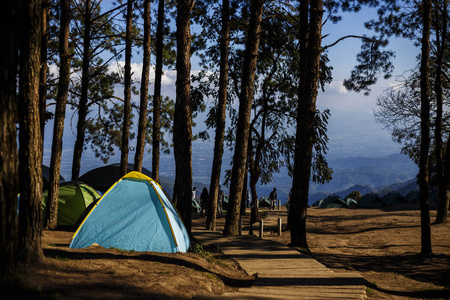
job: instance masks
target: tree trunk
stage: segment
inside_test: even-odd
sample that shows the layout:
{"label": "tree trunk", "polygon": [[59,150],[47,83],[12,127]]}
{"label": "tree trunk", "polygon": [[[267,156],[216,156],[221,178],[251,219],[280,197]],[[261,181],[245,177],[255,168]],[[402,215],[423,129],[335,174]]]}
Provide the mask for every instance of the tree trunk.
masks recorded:
{"label": "tree trunk", "polygon": [[251,212],[251,221],[250,219],[251,224],[260,220],[259,213],[258,197],[256,189],[256,185],[259,179],[260,174],[260,170],[257,166],[254,159],[253,152],[252,137],[251,139],[252,134],[251,131],[249,136],[248,153],[248,161],[250,176],[250,189],[252,200],[253,208]]}
{"label": "tree trunk", "polygon": [[88,92],[90,77],[89,67],[90,63],[90,46],[91,42],[90,38],[91,32],[91,0],[86,0],[85,7],[85,18],[83,44],[82,76],[81,83],[81,94],[78,107],[77,135],[74,148],[72,168],[72,180],[78,180],[80,173],[81,160],[84,144],[86,126],[86,122],[88,106]]}
{"label": "tree trunk", "polygon": [[244,180],[241,198],[240,215],[241,217],[246,215],[246,204],[247,194],[248,188],[247,190],[248,182],[248,160],[245,167],[245,169]]}
{"label": "tree trunk", "polygon": [[191,209],[192,205],[191,201],[192,183],[192,151],[191,147],[192,139],[192,118],[190,106],[190,56],[191,52],[190,47],[191,38],[190,31],[190,16],[194,4],[194,0],[179,0],[177,4],[177,59],[176,66],[177,70],[176,91],[176,99],[174,115],[174,131],[173,129],[175,165],[176,169],[174,192],[174,199],[188,233],[191,234]]}
{"label": "tree trunk", "polygon": [[422,43],[421,65],[420,69],[421,103],[421,139],[419,165],[419,174],[418,179],[420,191],[421,226],[421,254],[426,257],[432,256],[431,241],[430,216],[429,213],[429,191],[428,168],[429,163],[430,127],[429,121],[430,115],[429,90],[429,63],[430,41],[431,2],[431,0],[423,0],[423,20]]}
{"label": "tree trunk", "polygon": [[47,43],[49,35],[49,26],[48,26],[50,15],[50,0],[42,0],[41,33],[41,52],[40,57],[41,61],[40,78],[39,95],[40,103],[39,108],[40,122],[41,138],[42,136],[41,143],[43,148],[45,125],[46,100],[47,86],[47,72],[48,68],[47,59]]}
{"label": "tree trunk", "polygon": [[132,28],[133,6],[133,0],[128,0],[127,4],[126,27],[126,36],[125,40],[126,44],[125,53],[125,71],[124,108],[123,124],[122,133],[121,153],[120,170],[120,177],[125,176],[127,172],[128,157],[129,149],[129,134],[131,118],[130,119],[131,107],[131,77],[132,35]]}
{"label": "tree trunk", "polygon": [[145,137],[147,121],[148,99],[148,90],[149,76],[150,66],[151,44],[151,35],[150,28],[151,24],[150,7],[150,0],[144,0],[144,11],[143,15],[144,23],[144,39],[143,46],[144,50],[143,57],[143,67],[141,80],[140,101],[140,108],[138,128],[137,142],[134,165],[134,170],[141,172],[145,148]]}
{"label": "tree trunk", "polygon": [[437,52],[435,89],[437,106],[436,125],[435,137],[436,143],[436,164],[438,180],[438,208],[435,223],[440,224],[447,221],[448,213],[449,199],[448,195],[450,190],[446,187],[450,185],[445,180],[450,178],[445,176],[444,165],[447,161],[443,162],[442,143],[442,120],[443,98],[442,75],[442,69],[444,54],[447,42],[447,10],[448,0],[444,0],[442,16],[442,36],[439,31],[439,10],[436,8],[436,36]]}
{"label": "tree trunk", "polygon": [[444,160],[444,168],[443,189],[445,192],[444,199],[439,199],[437,214],[436,221],[437,224],[444,223],[448,221],[448,214],[450,194],[450,139],[447,139],[446,150]]}
{"label": "tree trunk", "polygon": [[[293,181],[290,207],[289,212],[289,221],[291,232],[291,245],[306,248],[307,250],[308,246],[306,236],[306,220],[309,184],[311,168],[312,150],[314,139],[314,119],[316,112],[316,102],[318,90],[318,85],[320,69],[319,65],[321,53],[321,38],[323,7],[323,0],[312,1],[308,12],[308,1],[300,1],[300,62],[300,85],[298,97],[296,138],[294,168]],[[308,13],[310,16],[310,23],[308,28]]]}
{"label": "tree trunk", "polygon": [[220,40],[220,67],[219,86],[216,122],[215,142],[213,162],[211,174],[210,189],[210,199],[206,224],[206,230],[215,230],[216,226],[216,219],[217,203],[223,154],[224,138],[225,130],[226,112],[228,77],[228,66],[230,31],[230,13],[229,0],[223,0],[222,7],[222,30]]}
{"label": "tree trunk", "polygon": [[19,35],[18,26],[18,20],[20,20],[18,3],[15,1],[7,1],[3,5],[0,15],[0,57],[2,72],[0,72],[0,280],[11,280],[16,271],[17,259],[18,230],[17,223],[17,195],[19,190],[18,185],[18,168],[16,134],[17,108],[16,81],[18,58],[18,39]]}
{"label": "tree trunk", "polygon": [[162,77],[163,57],[163,53],[164,14],[164,0],[159,0],[158,9],[158,20],[156,42],[156,58],[155,81],[154,93],[153,102],[153,117],[152,156],[152,176],[155,181],[159,182],[160,151],[160,130],[161,98],[161,85]]}
{"label": "tree trunk", "polygon": [[[253,192],[256,200],[258,201],[256,190],[256,186],[260,178],[261,174],[261,161],[262,153],[264,145],[265,137],[265,132],[268,106],[267,108],[267,100],[263,95],[263,109],[261,127],[261,134],[255,139],[256,143],[256,148],[254,152],[253,151],[251,132],[249,138],[249,146],[248,157],[249,155],[248,163],[250,167],[250,185],[252,192],[253,196]],[[258,208],[255,208],[253,219],[255,223],[260,220]]]}
{"label": "tree trunk", "polygon": [[242,75],[238,122],[237,124],[235,152],[233,158],[233,162],[230,186],[229,200],[225,226],[223,235],[238,235],[239,231],[239,222],[240,202],[242,193],[247,157],[248,140],[250,125],[251,109],[253,98],[253,92],[260,36],[261,24],[264,0],[252,0],[251,5],[251,14],[248,31]]}
{"label": "tree trunk", "polygon": [[43,254],[41,246],[42,168],[42,154],[40,146],[41,141],[39,113],[39,82],[40,60],[41,16],[41,0],[31,0],[23,3],[23,15],[21,19],[23,31],[21,34],[19,64],[20,62],[19,97],[18,101],[19,107],[19,180],[20,204],[19,227],[19,241],[18,254],[21,260],[27,263],[33,263],[43,259]]}
{"label": "tree trunk", "polygon": [[71,54],[69,51],[69,38],[70,16],[70,0],[61,0],[60,3],[61,10],[60,21],[59,54],[60,52],[60,69],[58,89],[56,101],[55,117],[54,124],[53,133],[52,152],[50,166],[50,184],[46,208],[46,216],[44,222],[44,228],[56,229],[57,225],[58,209],[59,186],[62,151],[62,140],[64,128],[65,113],[69,90]]}

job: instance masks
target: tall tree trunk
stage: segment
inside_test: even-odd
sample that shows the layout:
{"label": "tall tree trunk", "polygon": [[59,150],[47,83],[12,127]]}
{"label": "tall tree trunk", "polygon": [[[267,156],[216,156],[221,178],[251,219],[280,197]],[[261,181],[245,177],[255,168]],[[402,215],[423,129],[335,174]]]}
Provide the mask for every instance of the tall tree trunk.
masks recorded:
{"label": "tall tree trunk", "polygon": [[[258,201],[256,190],[256,186],[260,178],[261,174],[261,161],[265,138],[265,134],[267,113],[268,108],[267,105],[267,100],[263,95],[263,102],[264,100],[263,109],[261,127],[261,134],[258,134],[255,129],[255,133],[257,134],[256,142],[256,146],[253,153],[253,149],[249,149],[248,153],[249,155],[250,177],[250,184],[253,196],[254,192],[255,199]],[[259,208],[255,208],[253,219],[255,223],[260,220],[258,209]],[[252,148],[252,141],[251,137],[252,133],[250,132],[249,144],[249,148]]]}
{"label": "tall tree trunk", "polygon": [[[436,8],[436,33],[437,53],[435,89],[437,106],[436,125],[435,140],[436,138],[436,155],[437,157],[436,162],[438,181],[438,208],[435,223],[439,224],[447,221],[448,214],[449,200],[448,194],[450,193],[446,179],[449,180],[449,176],[445,175],[447,169],[444,169],[444,164],[448,164],[443,162],[442,143],[442,118],[443,98],[442,75],[442,70],[444,54],[447,46],[447,10],[448,0],[444,0],[442,18],[439,18],[439,10]],[[442,20],[442,35],[440,32],[440,20]],[[450,151],[448,147],[446,151]]]}
{"label": "tall tree trunk", "polygon": [[16,79],[18,59],[18,40],[19,34],[18,27],[20,18],[18,2],[14,1],[7,1],[3,5],[0,15],[0,64],[1,68],[0,77],[0,280],[8,280],[12,278],[16,270],[18,237],[17,216],[18,174],[18,166],[16,136],[17,106],[16,83]]}
{"label": "tall tree trunk", "polygon": [[[437,224],[447,222],[448,220],[448,214],[450,194],[450,137],[446,144],[446,148],[444,160],[444,168],[443,189],[445,192],[444,199],[440,199],[439,200],[436,221]],[[444,200],[446,201],[440,201]]]}
{"label": "tall tree trunk", "polygon": [[191,201],[192,183],[192,116],[190,106],[190,56],[191,52],[190,47],[191,40],[190,27],[190,16],[194,4],[194,0],[179,0],[177,4],[177,59],[176,66],[177,70],[176,91],[176,99],[174,115],[174,131],[173,129],[175,165],[176,169],[174,192],[174,200],[180,213],[187,230],[191,235],[191,209],[192,205]]}
{"label": "tall tree trunk", "polygon": [[420,75],[421,97],[421,143],[420,148],[419,171],[418,179],[420,191],[421,227],[421,254],[426,257],[432,256],[431,241],[430,216],[429,213],[429,189],[428,168],[429,162],[430,128],[430,124],[429,81],[429,63],[430,41],[431,5],[431,0],[423,0],[423,20],[422,43]]}
{"label": "tall tree trunk", "polygon": [[158,20],[156,42],[156,58],[155,81],[153,103],[153,120],[152,143],[152,176],[155,181],[159,182],[160,151],[160,129],[161,99],[161,84],[162,78],[163,56],[163,43],[164,35],[163,37],[164,27],[164,14],[165,16],[164,8],[165,0],[159,0],[158,9]]}
{"label": "tall tree trunk", "polygon": [[46,208],[46,214],[43,227],[47,228],[56,229],[57,225],[58,209],[59,186],[62,151],[62,140],[64,129],[65,112],[68,97],[70,77],[70,72],[71,54],[69,51],[69,37],[70,15],[70,0],[60,0],[61,13],[60,16],[60,33],[59,42],[60,64],[59,81],[56,102],[55,116],[53,132],[52,151],[50,166],[50,183]]}
{"label": "tall tree trunk", "polygon": [[228,78],[228,63],[229,51],[230,29],[230,13],[229,0],[223,0],[222,7],[222,28],[220,40],[220,65],[219,88],[217,109],[214,154],[210,184],[210,199],[206,224],[206,230],[215,230],[216,226],[216,219],[217,203],[223,154],[225,128],[226,114],[226,108],[228,93],[227,94]]}
{"label": "tall tree trunk", "polygon": [[247,194],[248,188],[247,190],[248,182],[248,159],[245,168],[244,180],[241,198],[240,215],[241,216],[245,216],[246,214],[246,204]]}
{"label": "tall tree trunk", "polygon": [[141,172],[144,154],[145,146],[145,137],[147,120],[148,100],[148,90],[149,76],[150,66],[151,44],[151,35],[150,28],[151,24],[150,7],[150,0],[144,0],[144,11],[143,15],[144,23],[144,39],[143,46],[144,50],[143,57],[143,67],[141,79],[140,102],[140,110],[138,127],[137,144],[136,148],[134,166],[134,170]]}
{"label": "tall tree trunk", "polygon": [[127,4],[126,27],[126,36],[125,40],[126,44],[125,53],[125,75],[124,104],[123,129],[122,130],[121,156],[120,167],[120,176],[126,175],[127,171],[128,158],[129,148],[129,134],[131,118],[130,119],[131,109],[131,77],[132,35],[132,27],[133,5],[133,0],[128,0]]}
{"label": "tall tree trunk", "polygon": [[251,130],[249,134],[248,155],[248,161],[250,177],[250,189],[252,201],[253,208],[251,212],[251,221],[250,219],[251,224],[260,220],[259,213],[258,197],[256,189],[256,185],[259,179],[260,175],[260,168],[257,167],[254,156],[253,151],[254,153],[252,142],[252,134]]}
{"label": "tall tree trunk", "polygon": [[81,93],[78,106],[77,136],[74,148],[72,168],[72,180],[78,180],[80,173],[81,159],[84,145],[86,126],[86,121],[88,109],[88,92],[90,77],[89,67],[90,63],[90,49],[91,39],[90,41],[92,19],[91,18],[91,0],[86,0],[85,7],[85,22],[84,26],[83,49],[82,70],[81,89]]}
{"label": "tall tree trunk", "polygon": [[47,86],[47,72],[48,68],[47,59],[47,43],[49,35],[49,26],[48,26],[50,15],[50,0],[42,0],[42,6],[41,33],[41,55],[40,57],[41,61],[40,78],[39,95],[40,103],[39,108],[40,122],[41,138],[42,136],[41,143],[43,148],[45,125],[46,100]]}
{"label": "tall tree trunk", "polygon": [[[311,1],[309,9],[308,6],[308,1],[304,0],[300,2],[300,34],[299,38],[300,42],[300,77],[300,85],[298,97],[296,139],[293,181],[291,198],[289,213],[289,221],[291,232],[291,245],[308,248],[306,236],[306,219],[312,154],[312,150],[314,139],[314,119],[316,112],[316,102],[318,90],[318,85],[320,69],[319,65],[321,53],[321,39],[323,8],[323,0]],[[308,25],[308,15],[310,16]]]}
{"label": "tall tree trunk", "polygon": [[241,86],[238,123],[237,124],[235,154],[234,152],[230,187],[229,200],[225,226],[223,235],[237,235],[239,232],[239,219],[240,205],[247,158],[247,150],[250,125],[251,109],[253,98],[253,92],[260,36],[261,24],[264,0],[251,0],[251,14],[247,38],[243,68]]}
{"label": "tall tree trunk", "polygon": [[42,177],[42,154],[40,146],[41,141],[39,113],[39,82],[40,60],[41,16],[41,0],[31,0],[23,2],[23,18],[21,18],[23,29],[21,36],[19,61],[20,65],[19,94],[19,163],[20,204],[19,227],[19,239],[18,254],[21,260],[27,263],[33,263],[43,259],[43,254],[41,246]]}

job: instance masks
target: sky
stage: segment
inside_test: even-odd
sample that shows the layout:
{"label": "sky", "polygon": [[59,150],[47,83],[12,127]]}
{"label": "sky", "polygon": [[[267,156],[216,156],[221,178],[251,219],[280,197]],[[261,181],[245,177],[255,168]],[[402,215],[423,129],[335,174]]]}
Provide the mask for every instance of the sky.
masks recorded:
{"label": "sky", "polygon": [[[317,105],[319,110],[330,109],[331,113],[328,127],[329,147],[327,159],[364,156],[362,157],[370,157],[384,156],[400,152],[400,146],[391,141],[390,133],[374,120],[373,112],[376,107],[376,98],[385,90],[396,84],[396,77],[404,74],[416,65],[416,59],[419,49],[413,46],[411,41],[400,39],[392,39],[388,47],[396,52],[394,63],[395,69],[393,75],[389,80],[379,79],[368,97],[360,93],[347,91],[342,84],[344,79],[348,78],[352,69],[356,62],[356,56],[362,43],[356,39],[348,39],[332,47],[328,52],[330,64],[333,68],[333,81],[325,87],[325,92],[319,91]],[[323,40],[323,46],[332,43],[340,37],[351,34],[352,35],[371,34],[364,28],[363,23],[368,20],[377,16],[374,9],[363,8],[359,13],[347,13],[343,15],[343,20],[337,24],[326,23],[323,29],[323,34],[328,36]],[[162,83],[162,94],[175,100],[175,88],[176,72],[172,70],[165,70]],[[70,161],[73,147],[76,116],[71,126],[66,122],[64,139],[65,139],[64,149],[67,153],[67,161]],[[139,81],[142,67],[142,50],[139,55],[135,51],[132,61],[133,79]],[[192,148],[212,148],[213,139],[209,142],[195,141]],[[199,115],[197,120],[198,126],[193,129],[194,133],[204,130],[203,120],[207,113]],[[192,57],[192,73],[199,72],[198,58]],[[149,92],[153,94],[154,70],[152,69],[150,75],[150,81]],[[118,86],[116,90],[119,98],[123,92],[123,88]],[[120,153],[111,159],[111,162],[117,162],[120,158]],[[72,111],[67,109],[68,113],[66,119],[70,120]],[[137,103],[139,99],[135,95],[133,101]],[[173,158],[168,156],[166,159],[170,162]],[[51,131],[46,134],[47,138],[51,136]],[[196,31],[195,26],[191,30]],[[98,159],[98,165],[102,164]],[[211,133],[212,139],[215,134]],[[111,66],[112,69],[118,66]]]}

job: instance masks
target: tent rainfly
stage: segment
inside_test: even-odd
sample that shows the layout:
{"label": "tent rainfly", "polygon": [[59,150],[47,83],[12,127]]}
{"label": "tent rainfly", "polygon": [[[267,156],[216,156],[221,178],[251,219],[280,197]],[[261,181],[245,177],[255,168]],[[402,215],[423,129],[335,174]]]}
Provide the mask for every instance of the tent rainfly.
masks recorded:
{"label": "tent rainfly", "polygon": [[73,236],[70,248],[85,248],[95,243],[106,248],[116,248],[125,250],[161,252],[165,253],[186,252],[190,245],[190,240],[186,229],[177,211],[168,197],[158,183],[141,173],[133,171],[124,176],[108,190],[91,210]]}
{"label": "tent rainfly", "polygon": [[[99,167],[91,170],[81,176],[79,180],[88,184],[96,189],[101,192],[104,193],[115,183],[121,178],[120,173],[120,164],[111,164],[105,166]],[[151,172],[143,167],[141,172],[148,177],[152,177]],[[134,164],[127,164],[127,173],[134,170]]]}
{"label": "tent rainfly", "polygon": [[394,205],[401,204],[406,202],[405,199],[400,193],[396,192],[390,192],[384,196],[382,198],[385,203],[389,205]]}
{"label": "tent rainfly", "polygon": [[336,195],[330,195],[321,202],[320,203],[318,206],[318,207],[323,208],[339,208],[346,207],[346,202],[338,196]]}
{"label": "tent rainfly", "polygon": [[259,207],[271,207],[271,203],[270,199],[266,196],[264,196],[259,199]]}
{"label": "tent rainfly", "polygon": [[373,208],[387,206],[387,203],[383,201],[383,200],[379,195],[372,193],[370,193],[363,196],[358,203],[358,204],[360,207],[369,208]]}
{"label": "tent rainfly", "polygon": [[[60,183],[59,189],[58,208],[57,227],[73,227],[86,208],[92,203],[98,200],[101,196],[95,189],[81,182],[75,181]],[[44,191],[42,202],[43,208],[44,215],[46,211],[46,205],[48,198],[48,191]]]}

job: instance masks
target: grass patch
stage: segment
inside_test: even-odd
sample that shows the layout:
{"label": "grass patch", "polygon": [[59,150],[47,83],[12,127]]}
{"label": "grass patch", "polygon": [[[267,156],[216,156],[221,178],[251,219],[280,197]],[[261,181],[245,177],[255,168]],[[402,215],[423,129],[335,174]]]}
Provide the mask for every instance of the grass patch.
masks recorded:
{"label": "grass patch", "polygon": [[261,219],[263,220],[267,218],[267,211],[265,210],[261,211],[259,214]]}
{"label": "grass patch", "polygon": [[369,287],[366,287],[366,295],[371,296],[373,296],[375,294],[374,290]]}
{"label": "grass patch", "polygon": [[211,274],[206,274],[208,278],[212,279],[213,280],[217,281],[217,277],[215,275]]}
{"label": "grass patch", "polygon": [[48,258],[60,261],[69,261],[69,259],[67,258],[61,257],[57,255],[55,256],[51,256]]}
{"label": "grass patch", "polygon": [[193,252],[199,255],[205,259],[209,262],[215,262],[216,260],[215,256],[210,252],[205,250],[201,244],[197,243],[195,243],[193,248]]}
{"label": "grass patch", "polygon": [[[202,244],[196,243],[193,247],[193,252],[207,260],[208,262],[218,264],[228,268],[232,268],[228,264],[224,262],[220,259],[220,255],[214,253],[206,250],[206,248],[205,250]],[[217,246],[212,246],[209,248],[216,247],[217,247],[217,252],[219,251]]]}

